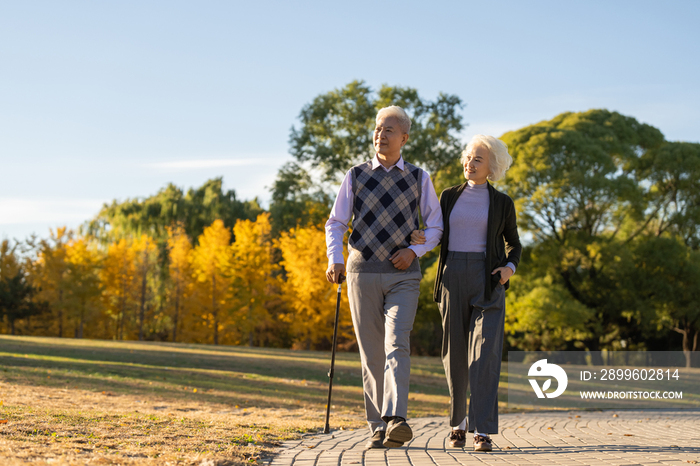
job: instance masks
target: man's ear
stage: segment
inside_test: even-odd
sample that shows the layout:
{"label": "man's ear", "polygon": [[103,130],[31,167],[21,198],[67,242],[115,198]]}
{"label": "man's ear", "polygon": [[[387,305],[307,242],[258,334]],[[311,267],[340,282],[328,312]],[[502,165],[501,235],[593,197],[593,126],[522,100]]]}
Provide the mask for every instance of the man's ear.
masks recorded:
{"label": "man's ear", "polygon": [[404,132],[402,139],[402,148],[405,145],[409,138],[409,134],[405,133]]}

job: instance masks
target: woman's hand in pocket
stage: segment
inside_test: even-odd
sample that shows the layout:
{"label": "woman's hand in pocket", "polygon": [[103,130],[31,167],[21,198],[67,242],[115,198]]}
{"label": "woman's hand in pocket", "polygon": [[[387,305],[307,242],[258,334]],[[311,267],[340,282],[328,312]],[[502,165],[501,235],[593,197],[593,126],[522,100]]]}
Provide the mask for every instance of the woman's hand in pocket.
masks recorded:
{"label": "woman's hand in pocket", "polygon": [[501,284],[505,284],[513,274],[513,272],[511,268],[507,266],[503,267],[499,267],[495,269],[492,271],[492,275],[494,275],[499,272],[501,277],[499,283]]}
{"label": "woman's hand in pocket", "polygon": [[425,244],[426,240],[424,231],[422,230],[415,230],[411,233],[411,237],[410,244],[413,245],[418,245]]}

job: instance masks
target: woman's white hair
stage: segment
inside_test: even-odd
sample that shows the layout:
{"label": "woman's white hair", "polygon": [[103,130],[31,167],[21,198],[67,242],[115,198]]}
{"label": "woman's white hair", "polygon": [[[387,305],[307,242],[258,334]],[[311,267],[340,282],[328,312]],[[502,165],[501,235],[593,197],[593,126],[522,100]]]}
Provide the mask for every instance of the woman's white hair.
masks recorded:
{"label": "woman's white hair", "polygon": [[394,106],[385,107],[379,110],[377,113],[375,121],[378,121],[380,117],[384,116],[387,117],[392,116],[397,118],[401,127],[402,131],[406,134],[410,134],[411,121],[408,115],[403,108],[393,105]]}
{"label": "woman's white hair", "polygon": [[487,178],[492,181],[497,181],[502,178],[510,167],[513,160],[508,151],[507,145],[498,139],[492,136],[478,134],[472,137],[472,138],[463,151],[460,160],[463,166],[465,162],[467,155],[477,147],[482,146],[489,150],[489,158],[490,172]]}

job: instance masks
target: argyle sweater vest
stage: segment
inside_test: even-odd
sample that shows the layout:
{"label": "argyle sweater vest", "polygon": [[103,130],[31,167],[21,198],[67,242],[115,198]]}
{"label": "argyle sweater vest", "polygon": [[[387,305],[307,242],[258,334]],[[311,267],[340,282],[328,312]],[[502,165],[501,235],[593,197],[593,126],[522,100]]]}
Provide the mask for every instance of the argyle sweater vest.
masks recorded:
{"label": "argyle sweater vest", "polygon": [[389,258],[395,251],[410,246],[410,236],[412,231],[419,228],[419,219],[418,212],[421,193],[422,170],[414,165],[404,162],[404,170],[394,167],[388,173],[381,167],[374,170],[370,161],[351,168],[354,201],[353,214],[353,231],[349,239],[348,272],[373,273],[394,273],[420,271],[418,260],[414,260],[410,267],[403,271],[396,269]]}

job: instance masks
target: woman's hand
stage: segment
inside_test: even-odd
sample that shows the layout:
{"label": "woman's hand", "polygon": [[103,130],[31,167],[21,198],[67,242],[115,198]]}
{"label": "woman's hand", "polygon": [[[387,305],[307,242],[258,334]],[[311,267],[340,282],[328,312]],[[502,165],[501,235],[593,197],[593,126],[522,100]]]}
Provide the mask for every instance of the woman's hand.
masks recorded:
{"label": "woman's hand", "polygon": [[500,272],[501,276],[500,281],[501,284],[505,284],[513,274],[513,272],[511,268],[507,266],[503,267],[499,267],[493,270],[492,275],[494,275],[499,272]]}
{"label": "woman's hand", "polygon": [[418,245],[425,244],[426,241],[425,234],[423,230],[414,230],[411,234],[411,239],[410,244],[413,245]]}

